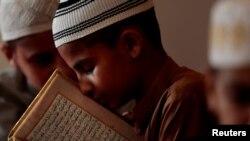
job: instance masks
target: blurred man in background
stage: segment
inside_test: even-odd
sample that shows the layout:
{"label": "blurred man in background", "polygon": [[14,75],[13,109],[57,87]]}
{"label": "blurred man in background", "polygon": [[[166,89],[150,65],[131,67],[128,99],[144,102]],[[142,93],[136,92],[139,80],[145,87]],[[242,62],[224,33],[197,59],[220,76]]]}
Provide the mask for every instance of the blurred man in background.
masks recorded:
{"label": "blurred man in background", "polygon": [[55,48],[53,40],[51,28],[52,28],[52,20],[58,5],[58,0],[1,0],[0,7],[1,34],[3,42],[1,46],[1,50],[13,68],[6,70],[0,74],[0,127],[0,140],[7,140],[7,134],[25,110],[41,88],[45,83],[55,69],[57,68],[65,73],[69,75],[73,74],[62,59]]}
{"label": "blurred man in background", "polygon": [[219,124],[250,124],[250,0],[221,0],[216,3],[213,8],[211,14],[211,32],[209,50],[209,59],[210,71],[208,74],[207,82],[208,86],[208,100],[209,106],[211,110],[214,114]]}

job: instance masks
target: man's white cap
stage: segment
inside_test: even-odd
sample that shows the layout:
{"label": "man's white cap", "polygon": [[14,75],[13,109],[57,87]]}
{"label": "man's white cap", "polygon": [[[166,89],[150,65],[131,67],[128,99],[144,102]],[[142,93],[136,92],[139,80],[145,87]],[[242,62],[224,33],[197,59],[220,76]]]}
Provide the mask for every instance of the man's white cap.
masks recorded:
{"label": "man's white cap", "polygon": [[2,40],[5,41],[10,41],[26,36],[38,33],[47,31],[52,29],[52,23],[55,12],[59,3],[59,0],[1,0],[0,7],[0,23]]}
{"label": "man's white cap", "polygon": [[79,39],[97,31],[122,20],[148,10],[153,7],[153,0],[61,0],[57,11],[53,21],[53,34],[55,42],[56,47],[58,47],[65,43],[67,43]]}
{"label": "man's white cap", "polygon": [[250,0],[221,0],[216,3],[212,9],[211,14],[211,23],[209,47],[209,62],[211,67],[218,68],[236,68],[246,66],[250,66]]}

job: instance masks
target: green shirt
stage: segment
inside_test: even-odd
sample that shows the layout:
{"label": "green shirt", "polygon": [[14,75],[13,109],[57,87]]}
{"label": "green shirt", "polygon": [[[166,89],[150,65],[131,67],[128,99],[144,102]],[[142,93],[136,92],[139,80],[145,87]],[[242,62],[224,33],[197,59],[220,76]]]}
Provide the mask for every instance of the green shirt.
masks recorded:
{"label": "green shirt", "polygon": [[15,124],[29,105],[36,95],[38,91],[34,89],[28,85],[25,78],[23,74],[11,68],[5,70],[0,73],[0,140],[2,141],[7,140],[7,137],[10,131]]}

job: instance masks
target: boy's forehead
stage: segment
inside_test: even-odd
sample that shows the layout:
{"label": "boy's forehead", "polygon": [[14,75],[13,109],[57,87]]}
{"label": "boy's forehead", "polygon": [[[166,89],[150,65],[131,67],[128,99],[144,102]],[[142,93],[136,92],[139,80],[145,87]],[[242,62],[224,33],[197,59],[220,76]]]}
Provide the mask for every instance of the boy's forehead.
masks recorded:
{"label": "boy's forehead", "polygon": [[91,41],[92,40],[91,38],[87,36],[88,37],[85,37],[69,42],[63,44],[59,47],[56,49],[60,50],[60,48],[65,48],[62,50],[72,50],[76,51],[85,50],[86,47],[87,49],[87,43]]}
{"label": "boy's forehead", "polygon": [[89,1],[81,0],[73,2],[69,1],[61,0],[60,4],[57,11],[53,21],[53,33],[56,47],[60,47],[61,45],[81,38],[91,34],[113,24],[130,17],[145,11],[153,7],[153,0],[133,0],[135,1],[127,0],[104,0],[106,1],[101,0]]}
{"label": "boy's forehead", "polygon": [[70,57],[70,58],[78,56],[80,53],[81,55],[81,56],[85,53],[86,53],[88,48],[86,46],[84,43],[83,39],[79,39],[77,40],[63,44],[58,48],[57,49],[62,56],[67,56],[67,58]]}

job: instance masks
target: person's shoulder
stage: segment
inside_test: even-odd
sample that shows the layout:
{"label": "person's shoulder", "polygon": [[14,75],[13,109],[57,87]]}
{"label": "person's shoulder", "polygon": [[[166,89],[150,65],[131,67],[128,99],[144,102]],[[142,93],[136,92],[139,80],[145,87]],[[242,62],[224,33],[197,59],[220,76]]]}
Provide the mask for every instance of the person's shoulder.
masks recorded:
{"label": "person's shoulder", "polygon": [[13,68],[5,68],[7,69],[2,69],[0,72],[0,82],[4,82],[8,80],[9,81],[17,76],[17,71]]}
{"label": "person's shoulder", "polygon": [[24,79],[25,79],[22,73],[17,70],[16,70],[13,68],[6,68],[8,69],[1,70],[0,73],[0,98],[1,98],[3,103],[8,104],[15,105],[23,108],[27,106],[34,97],[35,96],[35,92],[33,95],[33,91],[29,91]]}
{"label": "person's shoulder", "polygon": [[203,74],[187,68],[186,67],[182,67],[181,70],[176,76],[172,84],[169,89],[169,94],[170,92],[171,96],[176,98],[176,100],[187,99],[192,99],[205,96],[205,77]]}
{"label": "person's shoulder", "polygon": [[16,88],[16,83],[17,83],[16,79],[17,75],[17,71],[13,68],[5,68],[0,71],[0,87],[1,97],[4,96],[9,97],[7,96],[11,97],[11,95],[15,95],[14,91],[12,90]]}
{"label": "person's shoulder", "polygon": [[21,83],[23,81],[24,77],[24,75],[19,71],[14,68],[10,67],[11,68],[7,68],[0,71],[0,83],[2,83],[4,85],[16,85],[16,83]]}
{"label": "person's shoulder", "polygon": [[26,91],[26,80],[23,74],[19,71],[14,68],[7,68],[0,71],[0,84],[4,87],[10,91],[14,93],[24,93],[22,92]]}
{"label": "person's shoulder", "polygon": [[[155,113],[155,120],[162,119],[158,121],[159,127],[163,127],[161,132],[161,136],[163,137],[172,138],[169,140],[174,140],[177,138],[183,138],[187,139],[188,138],[196,135],[203,131],[203,128],[206,128],[207,121],[207,117],[205,101],[205,78],[203,74],[194,71],[183,67],[175,74],[174,79],[171,86],[166,90],[161,99],[158,103]],[[204,120],[204,125],[202,124]]]}

